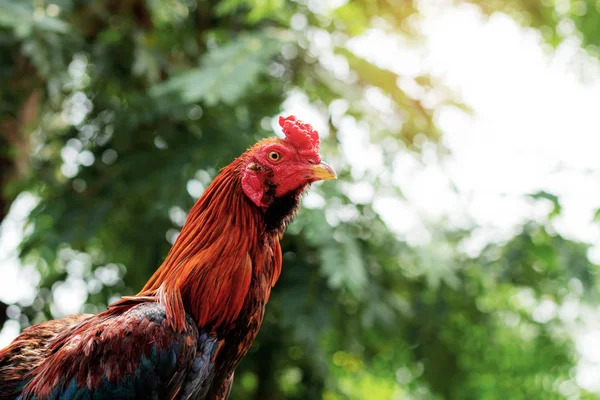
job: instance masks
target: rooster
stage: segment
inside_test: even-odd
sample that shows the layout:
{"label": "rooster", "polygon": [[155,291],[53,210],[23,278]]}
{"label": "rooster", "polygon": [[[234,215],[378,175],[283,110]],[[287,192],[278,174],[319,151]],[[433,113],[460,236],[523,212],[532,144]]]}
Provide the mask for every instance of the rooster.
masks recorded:
{"label": "rooster", "polygon": [[124,297],[97,315],[75,315],[29,327],[7,347],[0,351],[0,400],[84,399],[226,399],[229,395],[235,368],[248,351],[261,326],[265,306],[282,268],[282,255],[279,240],[297,210],[301,195],[310,184],[316,181],[337,178],[333,169],[320,158],[318,132],[292,116],[278,119],[286,137],[262,139],[221,171],[191,210],[181,232],[166,258],[137,296]]}

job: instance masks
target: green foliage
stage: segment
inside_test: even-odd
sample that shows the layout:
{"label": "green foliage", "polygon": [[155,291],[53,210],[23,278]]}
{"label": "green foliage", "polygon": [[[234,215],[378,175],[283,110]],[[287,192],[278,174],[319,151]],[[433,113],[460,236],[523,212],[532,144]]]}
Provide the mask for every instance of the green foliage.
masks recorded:
{"label": "green foliage", "polygon": [[567,18],[572,20],[584,46],[586,46],[598,56],[600,49],[600,6],[597,1],[589,0],[580,0],[571,2],[567,14]]}
{"label": "green foliage", "polygon": [[34,30],[37,31],[59,33],[64,34],[69,33],[69,25],[59,19],[48,16],[44,14],[38,15],[34,14],[34,8],[29,4],[13,0],[2,0],[0,3],[0,26],[12,29],[16,37],[28,37],[32,35]]}
{"label": "green foliage", "polygon": [[266,75],[265,66],[280,50],[282,44],[279,40],[270,38],[266,35],[258,34],[237,37],[222,47],[218,47],[208,52],[203,58],[203,64],[200,68],[192,69],[185,73],[174,77],[153,87],[149,92],[155,96],[159,96],[170,93],[178,94],[184,102],[189,103],[202,102],[208,106],[214,106],[221,102],[232,106],[246,92],[255,85],[261,75]]}
{"label": "green foliage", "polygon": [[542,1],[532,0],[475,0],[470,2],[478,5],[488,14],[498,11],[508,13],[524,25],[538,29],[544,39],[550,44],[556,46],[565,40],[575,37],[579,39],[584,47],[596,56],[600,55],[600,7],[597,0]]}
{"label": "green foliage", "polygon": [[[25,190],[40,199],[29,218],[28,234],[20,247],[23,261],[34,265],[41,276],[39,293],[32,302],[20,304],[23,326],[56,316],[54,296],[64,282],[83,282],[88,292],[84,311],[97,312],[116,296],[136,293],[165,256],[191,205],[220,169],[256,140],[271,134],[271,121],[291,94],[302,92],[320,114],[327,117],[329,135],[323,138],[324,157],[335,164],[341,179],[311,188],[323,204],[303,208],[283,239],[284,272],[272,295],[259,338],[238,369],[232,399],[368,399],[411,398],[486,399],[562,399],[557,387],[573,380],[571,371],[578,360],[564,322],[558,316],[540,317],[536,311],[542,303],[557,306],[570,299],[589,300],[596,298],[598,267],[587,261],[586,246],[555,234],[547,223],[529,222],[509,242],[487,246],[479,256],[469,257],[458,249],[472,232],[451,232],[431,225],[432,243],[415,247],[396,237],[375,211],[372,202],[353,203],[346,188],[355,183],[368,183],[375,193],[401,197],[400,190],[372,172],[357,173],[339,150],[337,130],[343,118],[367,127],[370,142],[382,147],[384,167],[390,171],[397,151],[419,151],[418,140],[439,141],[440,133],[434,122],[435,110],[397,87],[398,75],[352,53],[345,44],[375,24],[393,34],[414,39],[412,19],[420,17],[414,1],[354,1],[329,8],[328,2],[265,0],[152,0],[31,2],[0,0],[0,73],[8,85],[0,87],[0,120],[24,122],[0,140],[16,163],[25,141],[26,170],[12,176],[2,195],[11,198]],[[596,9],[588,1],[585,14],[575,7],[560,15],[550,2],[516,1],[475,2],[488,13],[505,9],[546,34],[549,41],[558,43],[556,28],[561,19],[571,17],[589,45],[598,42]],[[371,89],[388,101],[390,113],[403,117],[401,124],[387,124],[364,94]],[[553,208],[548,221],[562,213],[558,197],[542,192],[530,196],[535,201],[551,201]],[[415,81],[425,89],[436,85],[425,75]],[[323,60],[333,58],[342,67],[340,72]],[[22,115],[35,115],[27,124]]]}

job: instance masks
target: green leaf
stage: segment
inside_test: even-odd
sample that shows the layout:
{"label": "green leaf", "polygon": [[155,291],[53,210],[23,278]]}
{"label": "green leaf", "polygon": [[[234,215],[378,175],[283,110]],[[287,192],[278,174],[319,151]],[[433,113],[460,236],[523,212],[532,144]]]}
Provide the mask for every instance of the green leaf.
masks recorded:
{"label": "green leaf", "polygon": [[207,54],[200,67],[191,70],[152,87],[149,92],[153,97],[158,97],[173,93],[179,95],[184,102],[189,103],[202,101],[209,105],[214,105],[220,103],[233,104],[247,92],[265,72],[265,64],[279,52],[280,41],[259,33],[257,35],[243,35],[224,46],[216,48]]}
{"label": "green leaf", "polygon": [[554,217],[560,215],[562,208],[558,197],[554,194],[543,191],[537,191],[539,192],[527,195],[531,198],[537,200],[544,199],[549,201],[552,203],[553,207],[549,214],[549,217]]}
{"label": "green leaf", "polygon": [[31,32],[34,28],[44,32],[51,32],[64,34],[69,32],[69,25],[57,18],[46,16],[42,10],[38,17],[32,6],[26,3],[12,0],[0,0],[0,26],[12,28],[22,37],[29,36]]}
{"label": "green leaf", "polygon": [[215,10],[217,15],[222,16],[234,14],[239,11],[241,13],[246,15],[246,21],[251,24],[255,24],[262,20],[269,19],[280,19],[282,11],[285,9],[286,5],[289,7],[284,0],[224,0],[217,5]]}

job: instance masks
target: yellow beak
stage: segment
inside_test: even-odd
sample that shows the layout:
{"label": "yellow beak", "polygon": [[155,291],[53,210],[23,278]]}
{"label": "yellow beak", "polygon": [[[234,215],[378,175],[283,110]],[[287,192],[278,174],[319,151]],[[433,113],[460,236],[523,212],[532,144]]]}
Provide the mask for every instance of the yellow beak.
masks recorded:
{"label": "yellow beak", "polygon": [[337,175],[330,165],[325,162],[320,162],[322,163],[312,166],[311,169],[314,178],[318,180],[325,180],[336,179]]}

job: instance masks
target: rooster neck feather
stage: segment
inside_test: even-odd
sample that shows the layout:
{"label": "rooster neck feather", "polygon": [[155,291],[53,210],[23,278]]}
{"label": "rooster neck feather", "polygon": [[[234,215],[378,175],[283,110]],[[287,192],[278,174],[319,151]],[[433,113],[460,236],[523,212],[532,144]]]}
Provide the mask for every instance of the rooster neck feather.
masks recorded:
{"label": "rooster neck feather", "polygon": [[[176,331],[183,329],[186,312],[192,316],[199,327],[208,327],[218,333],[225,335],[235,329],[236,322],[241,315],[249,319],[262,321],[262,310],[281,271],[281,250],[279,244],[279,237],[296,212],[303,187],[281,198],[272,198],[270,207],[263,209],[253,204],[240,187],[241,170],[245,162],[243,155],[221,171],[191,210],[184,226],[165,260],[138,295],[139,300],[152,298],[163,303],[167,311],[167,319]],[[113,309],[128,304],[133,298],[112,305]]]}

